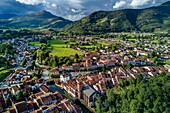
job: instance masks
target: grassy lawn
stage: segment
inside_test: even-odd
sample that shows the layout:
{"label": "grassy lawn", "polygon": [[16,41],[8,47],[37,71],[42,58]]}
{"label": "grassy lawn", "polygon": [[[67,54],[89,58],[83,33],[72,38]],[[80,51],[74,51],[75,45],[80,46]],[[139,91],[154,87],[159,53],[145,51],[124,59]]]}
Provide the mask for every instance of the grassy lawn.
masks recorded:
{"label": "grassy lawn", "polygon": [[105,45],[105,46],[109,45],[109,43],[103,42],[97,42],[98,45]]}
{"label": "grassy lawn", "polygon": [[170,60],[166,60],[165,63],[165,64],[169,64],[170,66]]}
{"label": "grassy lawn", "polygon": [[41,43],[37,41],[35,42],[30,42],[29,44],[33,46],[41,46],[42,43]]}
{"label": "grassy lawn", "polygon": [[134,38],[128,38],[128,41],[136,41],[136,39]]}
{"label": "grassy lawn", "polygon": [[88,49],[91,48],[95,47],[97,46],[92,46],[88,45],[90,46],[79,46],[83,48],[83,47]]}
{"label": "grassy lawn", "polygon": [[[78,55],[82,55],[82,52],[78,51],[68,47],[67,46],[62,40],[50,40],[49,43],[50,43],[50,47],[54,48],[53,49],[51,53],[51,55],[55,56],[59,56],[59,57],[63,56],[67,56],[74,55],[77,53]],[[39,42],[30,42],[31,45],[37,46],[41,46],[41,43]]]}
{"label": "grassy lawn", "polygon": [[52,52],[51,55],[62,57],[60,56],[66,56],[75,55],[77,52],[78,55],[82,55],[82,52],[75,50],[71,48],[62,48],[54,47]]}
{"label": "grassy lawn", "polygon": [[69,42],[69,44],[76,44],[76,42]]}
{"label": "grassy lawn", "polygon": [[157,40],[153,40],[152,43],[159,44],[159,41]]}
{"label": "grassy lawn", "polygon": [[61,40],[50,40],[49,42],[53,48],[51,55],[62,57],[60,56],[66,56],[75,55],[76,53],[80,55],[82,55],[82,52],[75,50],[71,48],[67,48],[67,45]]}
{"label": "grassy lawn", "polygon": [[1,71],[0,72],[0,81],[2,81],[8,76],[10,76],[8,75],[12,72],[11,71],[5,70]]}
{"label": "grassy lawn", "polygon": [[66,44],[61,40],[51,40],[48,42],[52,45],[58,44],[59,46],[59,44],[64,45]]}

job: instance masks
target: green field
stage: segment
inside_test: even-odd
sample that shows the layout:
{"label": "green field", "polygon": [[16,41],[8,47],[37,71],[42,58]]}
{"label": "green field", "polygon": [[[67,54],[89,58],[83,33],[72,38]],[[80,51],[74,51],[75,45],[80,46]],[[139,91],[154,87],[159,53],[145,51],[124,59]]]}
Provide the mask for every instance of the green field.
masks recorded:
{"label": "green field", "polygon": [[71,48],[68,48],[67,46],[63,41],[59,40],[53,40],[49,41],[51,45],[53,48],[51,55],[54,55],[55,57],[55,55],[60,57],[61,56],[66,56],[75,55],[76,53],[80,55],[82,55],[82,52],[75,50]]}
{"label": "green field", "polygon": [[82,55],[83,54],[79,51],[69,48],[53,48],[53,50],[51,54],[51,55],[55,55],[60,57],[61,56],[66,56],[75,55],[77,52],[78,55]]}
{"label": "green field", "polygon": [[95,47],[97,46],[92,46],[88,45],[90,46],[81,46],[79,47],[90,49]]}
{"label": "green field", "polygon": [[43,44],[37,41],[35,42],[30,42],[29,44],[33,46],[41,46]]}
{"label": "green field", "polygon": [[103,42],[97,42],[98,45],[102,45],[107,46],[109,45],[109,43]]}
{"label": "green field", "polygon": [[165,63],[165,64],[169,64],[170,66],[170,60],[166,60]]}
{"label": "green field", "polygon": [[[54,56],[59,56],[59,57],[63,56],[67,56],[74,55],[77,53],[78,55],[82,55],[82,52],[78,51],[68,47],[67,46],[62,40],[50,40],[49,42],[51,47],[53,48],[51,53],[50,54]],[[39,42],[30,42],[31,45],[37,46],[41,46],[41,43]]]}

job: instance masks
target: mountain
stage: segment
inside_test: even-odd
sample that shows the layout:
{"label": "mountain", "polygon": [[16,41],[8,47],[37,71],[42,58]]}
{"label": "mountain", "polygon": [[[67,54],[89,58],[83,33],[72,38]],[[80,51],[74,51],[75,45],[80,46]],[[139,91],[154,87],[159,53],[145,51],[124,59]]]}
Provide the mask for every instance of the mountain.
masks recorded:
{"label": "mountain", "polygon": [[54,15],[49,12],[45,11],[39,11],[37,12],[25,15],[18,16],[11,18],[7,20],[1,20],[0,22],[0,26],[2,27],[19,28],[61,28],[67,25],[68,24],[72,23],[72,22],[63,18],[59,17],[58,17]]}
{"label": "mountain", "polygon": [[147,32],[160,31],[170,31],[170,1],[156,7],[152,7],[144,9],[128,9],[113,11],[101,11],[95,12],[90,15],[79,20],[71,24],[66,26],[63,30],[65,31],[84,32],[90,32],[88,31],[97,32],[112,32],[131,31],[143,31]]}
{"label": "mountain", "polygon": [[12,14],[0,14],[0,19],[8,19],[16,16],[18,15]]}

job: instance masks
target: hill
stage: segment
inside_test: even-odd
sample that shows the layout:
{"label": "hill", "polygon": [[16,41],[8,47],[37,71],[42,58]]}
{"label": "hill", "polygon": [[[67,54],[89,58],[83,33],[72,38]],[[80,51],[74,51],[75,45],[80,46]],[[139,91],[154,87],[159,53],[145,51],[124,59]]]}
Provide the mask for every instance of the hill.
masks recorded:
{"label": "hill", "polygon": [[97,32],[112,32],[131,31],[143,31],[147,32],[160,31],[170,31],[170,1],[156,7],[152,7],[144,9],[128,9],[113,11],[101,11],[95,12],[90,15],[79,20],[71,24],[66,26],[63,30],[65,31],[84,32],[90,32],[88,31]]}
{"label": "hill", "polygon": [[72,23],[72,22],[63,18],[59,17],[58,17],[54,15],[49,12],[45,11],[39,11],[37,12],[25,15],[19,16],[14,17],[7,20],[1,20],[0,22],[0,26],[2,27],[19,28],[61,28],[67,25],[68,24]]}

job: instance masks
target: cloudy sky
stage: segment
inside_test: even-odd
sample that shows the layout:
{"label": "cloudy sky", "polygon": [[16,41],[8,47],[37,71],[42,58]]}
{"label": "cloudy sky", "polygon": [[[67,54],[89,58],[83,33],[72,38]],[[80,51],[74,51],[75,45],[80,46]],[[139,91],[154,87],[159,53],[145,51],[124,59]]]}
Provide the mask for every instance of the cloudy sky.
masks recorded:
{"label": "cloudy sky", "polygon": [[72,20],[77,20],[95,11],[102,10],[115,10],[129,8],[143,8],[153,6],[157,6],[169,0],[0,0],[0,13],[8,13],[17,14],[19,15],[29,13],[40,10],[46,10],[58,16],[59,16]]}

